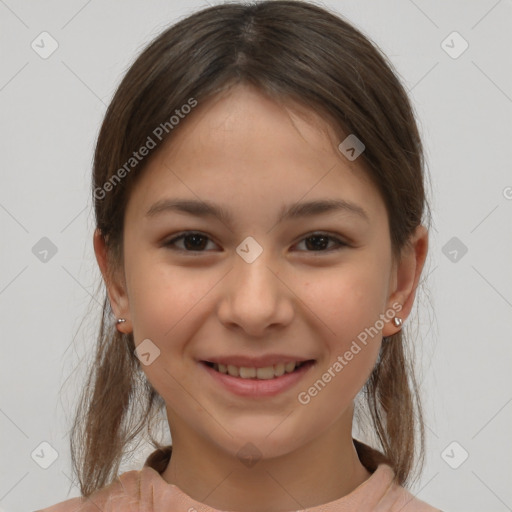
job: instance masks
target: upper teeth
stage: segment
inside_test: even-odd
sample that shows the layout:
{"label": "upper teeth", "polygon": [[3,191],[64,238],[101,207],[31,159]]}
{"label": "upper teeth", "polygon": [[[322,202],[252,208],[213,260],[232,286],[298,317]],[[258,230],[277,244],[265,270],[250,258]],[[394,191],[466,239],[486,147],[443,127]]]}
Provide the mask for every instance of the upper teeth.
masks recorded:
{"label": "upper teeth", "polygon": [[281,376],[285,373],[290,373],[294,371],[296,367],[302,363],[299,362],[290,362],[286,363],[279,363],[275,365],[261,368],[249,367],[238,367],[234,365],[214,364],[213,368],[221,373],[243,378],[247,379],[251,378],[264,379],[270,379]]}

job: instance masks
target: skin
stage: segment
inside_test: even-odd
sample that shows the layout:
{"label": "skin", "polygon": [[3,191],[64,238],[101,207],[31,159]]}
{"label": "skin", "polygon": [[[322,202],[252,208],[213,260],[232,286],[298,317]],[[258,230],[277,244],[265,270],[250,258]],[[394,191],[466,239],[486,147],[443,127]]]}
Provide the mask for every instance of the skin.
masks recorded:
{"label": "skin", "polygon": [[[386,208],[380,194],[364,174],[362,158],[351,162],[336,149],[340,139],[323,120],[307,110],[287,110],[251,87],[238,85],[223,95],[197,106],[177,128],[171,140],[152,156],[132,192],[125,213],[124,238],[124,268],[117,278],[108,279],[105,243],[97,230],[93,245],[115,315],[127,319],[118,329],[133,334],[136,346],[149,337],[161,353],[149,366],[141,365],[153,387],[164,398],[173,445],[172,458],[162,477],[195,499],[217,509],[245,512],[286,511],[315,506],[344,497],[371,476],[358,459],[352,440],[353,400],[366,381],[377,359],[382,339],[400,330],[390,320],[307,406],[298,402],[297,393],[309,389],[360,334],[396,303],[403,306],[398,315],[405,321],[413,305],[416,289],[427,252],[428,232],[419,225],[399,266],[393,261]],[[243,354],[254,356],[272,353],[290,354],[317,361],[296,386],[274,397],[246,398],[233,395],[216,384],[197,362],[212,355]],[[234,224],[167,211],[148,219],[144,214],[157,200],[170,197],[208,200],[224,206],[233,214]],[[352,200],[367,211],[369,223],[349,212],[333,212],[275,224],[282,207],[296,201],[329,198]],[[236,247],[251,235],[264,250],[250,265],[236,253]],[[262,458],[251,468],[241,463],[236,454],[248,441],[258,448]],[[334,240],[317,252],[309,236],[319,230],[348,243],[337,251]],[[163,244],[188,229],[206,236],[197,246],[180,239],[175,245],[182,253]]]}

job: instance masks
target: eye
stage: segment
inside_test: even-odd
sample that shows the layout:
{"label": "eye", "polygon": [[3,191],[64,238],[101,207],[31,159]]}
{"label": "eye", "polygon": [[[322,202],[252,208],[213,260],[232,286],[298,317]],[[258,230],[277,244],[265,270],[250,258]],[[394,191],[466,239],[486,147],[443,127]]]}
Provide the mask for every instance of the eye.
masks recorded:
{"label": "eye", "polygon": [[[207,244],[206,241],[211,239],[207,236],[199,232],[186,232],[166,242],[164,242],[163,246],[171,248],[172,250],[176,250],[186,252],[204,252],[203,250]],[[176,248],[175,246],[178,241],[184,241],[184,248]]]}
{"label": "eye", "polygon": [[[208,241],[213,242],[210,237],[199,232],[186,232],[163,243],[163,247],[168,247],[173,250],[192,253],[205,252],[205,248],[208,244]],[[299,243],[305,243],[307,248],[306,252],[331,252],[349,246],[349,245],[337,237],[324,233],[313,233],[302,239]],[[177,247],[177,243],[183,241],[183,247]],[[334,247],[327,248],[330,242],[334,243]]]}
{"label": "eye", "polygon": [[[313,233],[302,239],[298,244],[305,242],[307,248],[313,249],[310,251],[305,252],[330,252],[338,250],[344,247],[348,246],[348,244],[338,238],[328,234],[324,233]],[[330,249],[325,250],[330,242],[334,242],[335,247]]]}

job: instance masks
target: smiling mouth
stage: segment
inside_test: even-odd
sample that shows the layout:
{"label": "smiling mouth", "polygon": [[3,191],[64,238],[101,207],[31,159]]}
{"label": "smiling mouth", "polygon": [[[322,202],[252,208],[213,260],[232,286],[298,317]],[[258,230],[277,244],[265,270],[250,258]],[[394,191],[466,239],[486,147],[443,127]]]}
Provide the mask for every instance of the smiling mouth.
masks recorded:
{"label": "smiling mouth", "polygon": [[202,361],[202,363],[220,373],[244,379],[267,380],[278,378],[286,374],[294,373],[300,368],[307,366],[311,366],[314,362],[314,360],[308,360],[306,361],[281,363],[274,365],[260,368],[250,367],[239,367],[232,365],[226,365],[219,363],[215,363],[207,361]]}

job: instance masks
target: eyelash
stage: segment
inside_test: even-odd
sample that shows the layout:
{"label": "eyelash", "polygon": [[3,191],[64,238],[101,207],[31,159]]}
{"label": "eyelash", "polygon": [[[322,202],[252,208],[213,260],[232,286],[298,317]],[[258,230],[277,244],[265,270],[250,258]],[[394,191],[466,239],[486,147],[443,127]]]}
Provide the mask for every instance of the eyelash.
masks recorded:
{"label": "eyelash", "polygon": [[[197,254],[209,251],[204,250],[198,251],[189,250],[173,247],[176,242],[185,238],[188,236],[198,235],[212,241],[210,237],[200,232],[192,231],[187,231],[163,243],[163,246],[171,250],[184,253]],[[337,237],[321,232],[315,232],[304,237],[297,243],[300,243],[310,238],[319,237],[325,237],[330,241],[334,241],[337,247],[329,249],[314,251],[305,251],[303,252],[318,253],[329,253],[340,250],[345,247],[349,247],[349,244]]]}

